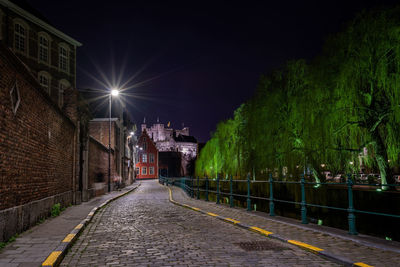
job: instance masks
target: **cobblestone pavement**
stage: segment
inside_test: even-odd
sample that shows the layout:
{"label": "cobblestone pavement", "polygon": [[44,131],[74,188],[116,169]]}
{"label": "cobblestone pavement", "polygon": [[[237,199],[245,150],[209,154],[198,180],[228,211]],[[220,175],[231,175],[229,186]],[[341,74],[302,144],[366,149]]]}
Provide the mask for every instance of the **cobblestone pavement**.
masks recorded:
{"label": "cobblestone pavement", "polygon": [[378,266],[400,266],[400,247],[398,242],[381,241],[376,238],[371,238],[375,243],[366,244],[362,237],[349,236],[345,231],[334,229],[335,235],[323,230],[330,227],[320,227],[316,225],[307,227],[308,226],[301,225],[299,221],[287,223],[283,221],[286,218],[274,219],[265,214],[261,216],[256,212],[248,212],[240,208],[231,208],[227,205],[218,205],[213,202],[207,202],[203,200],[197,200],[189,197],[179,188],[175,187],[171,187],[173,194],[173,198],[175,201],[199,208],[202,210],[214,213],[224,217],[229,217],[251,226],[256,226],[279,235],[288,239],[294,239],[323,249],[331,254],[350,260],[350,262],[362,262],[369,265]]}
{"label": "cobblestone pavement", "polygon": [[136,183],[125,188],[121,191],[113,191],[110,193],[94,198],[89,201],[68,208],[57,217],[46,219],[43,223],[33,227],[21,234],[15,241],[8,245],[0,251],[0,267],[23,267],[40,266],[43,261],[48,257],[50,253],[58,247],[60,243],[71,230],[86,217],[93,207],[97,206],[107,200],[115,197],[122,193],[127,191],[138,185]]}
{"label": "cobblestone pavement", "polygon": [[168,190],[154,181],[144,181],[136,191],[111,203],[106,207],[98,212],[68,253],[62,262],[61,266],[222,266],[337,266],[337,265],[316,255],[280,241],[269,239],[260,235],[213,218],[172,204],[168,200]]}

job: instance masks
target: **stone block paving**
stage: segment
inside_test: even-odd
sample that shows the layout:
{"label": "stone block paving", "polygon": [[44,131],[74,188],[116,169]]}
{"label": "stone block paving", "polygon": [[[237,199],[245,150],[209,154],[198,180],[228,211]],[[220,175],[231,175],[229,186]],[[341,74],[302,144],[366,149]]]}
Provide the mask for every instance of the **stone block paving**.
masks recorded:
{"label": "stone block paving", "polygon": [[255,226],[277,234],[287,239],[294,239],[321,248],[330,253],[349,260],[354,263],[359,262],[374,266],[400,266],[400,244],[396,242],[381,240],[377,238],[367,237],[357,237],[348,235],[345,231],[333,229],[329,232],[328,227],[320,227],[316,225],[308,227],[300,224],[300,221],[290,220],[280,217],[272,218],[266,214],[260,216],[260,212],[249,212],[241,208],[231,208],[226,204],[217,204],[214,202],[208,202],[191,198],[179,188],[175,187],[171,187],[173,194],[173,198],[175,201],[199,208],[202,210],[214,213],[224,217],[232,218],[250,226]]}
{"label": "stone block paving", "polygon": [[[167,189],[157,183],[159,181],[144,181],[136,191],[113,202],[98,212],[69,251],[60,266],[241,266],[336,266],[338,265],[311,253],[280,241],[268,239],[260,235],[224,222],[211,217],[170,203]],[[239,243],[244,242],[258,242],[262,242],[264,250],[253,249],[249,251],[242,248]]]}
{"label": "stone block paving", "polygon": [[87,202],[84,202],[79,205],[73,206],[68,208],[57,217],[48,219],[42,223],[24,232],[13,242],[0,251],[0,267],[36,267],[41,265],[46,259],[52,251],[56,249],[64,238],[68,234],[73,230],[75,226],[81,222],[86,217],[93,207],[97,206],[109,199],[113,198],[122,193],[138,185],[135,183],[119,191],[113,191],[110,193],[94,198]]}

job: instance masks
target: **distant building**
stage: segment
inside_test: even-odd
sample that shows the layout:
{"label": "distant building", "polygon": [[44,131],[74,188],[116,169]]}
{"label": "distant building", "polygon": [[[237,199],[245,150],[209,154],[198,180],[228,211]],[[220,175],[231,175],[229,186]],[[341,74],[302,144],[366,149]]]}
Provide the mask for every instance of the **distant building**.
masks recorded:
{"label": "distant building", "polygon": [[[157,120],[157,123],[148,128],[145,122],[145,120],[141,127],[142,131],[146,131],[148,135],[156,145],[157,149],[160,153],[169,152],[175,152],[180,153],[180,165],[179,176],[183,176],[190,175],[190,166],[193,162],[197,156],[198,147],[196,137],[190,136],[188,127],[184,127],[180,130],[175,129],[165,126]],[[173,155],[170,153],[162,156],[162,162],[160,156],[160,170],[162,174],[166,173],[165,166],[175,166],[175,161],[168,157],[168,155]],[[172,171],[170,168],[168,172],[169,177],[173,173],[177,172],[176,170]],[[172,157],[175,159],[179,156],[175,155]]]}
{"label": "distant building", "polygon": [[136,179],[149,179],[158,178],[158,170],[159,158],[158,151],[156,146],[147,133],[145,129],[140,136],[137,143],[139,150],[137,155],[138,159],[136,161]]}

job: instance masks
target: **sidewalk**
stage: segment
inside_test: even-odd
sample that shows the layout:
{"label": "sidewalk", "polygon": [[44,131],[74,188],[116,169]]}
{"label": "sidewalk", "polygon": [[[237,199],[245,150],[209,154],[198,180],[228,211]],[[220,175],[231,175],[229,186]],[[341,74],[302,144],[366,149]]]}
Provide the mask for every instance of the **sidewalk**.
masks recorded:
{"label": "sidewalk", "polygon": [[362,235],[354,236],[348,235],[346,231],[325,226],[321,226],[313,224],[304,225],[299,221],[292,219],[278,216],[270,217],[268,214],[259,212],[248,212],[244,209],[238,208],[231,208],[227,205],[223,204],[218,205],[213,202],[209,202],[193,199],[188,196],[179,188],[170,186],[172,193],[172,199],[178,203],[185,204],[194,210],[219,218],[245,228],[256,227],[256,232],[291,243],[296,243],[289,241],[296,240],[311,245],[311,250],[318,254],[321,254],[338,263],[346,265],[367,266],[399,266],[400,262],[400,242],[388,241],[370,236]]}
{"label": "sidewalk", "polygon": [[136,182],[131,185],[124,188],[120,191],[113,191],[110,193],[94,198],[87,202],[74,206],[68,208],[57,217],[48,219],[43,223],[34,227],[19,235],[19,237],[13,242],[0,251],[0,267],[21,267],[40,266],[46,259],[52,251],[56,250],[65,237],[83,220],[88,216],[92,209],[99,206],[103,203],[133,190],[139,186],[139,182]]}

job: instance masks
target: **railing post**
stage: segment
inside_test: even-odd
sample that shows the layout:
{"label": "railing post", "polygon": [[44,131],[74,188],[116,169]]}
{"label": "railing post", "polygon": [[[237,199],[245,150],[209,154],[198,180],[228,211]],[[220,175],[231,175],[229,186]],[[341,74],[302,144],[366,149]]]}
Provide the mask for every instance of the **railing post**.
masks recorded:
{"label": "railing post", "polygon": [[248,174],[247,177],[247,211],[251,211],[251,206],[250,191],[250,174]]}
{"label": "railing post", "polygon": [[191,184],[190,188],[191,194],[191,198],[194,198],[193,181],[193,176],[190,176],[191,180]]}
{"label": "railing post", "polygon": [[273,193],[273,180],[271,172],[269,175],[270,191],[269,205],[270,213],[269,215],[271,216],[275,216],[274,208]]}
{"label": "railing post", "polygon": [[216,184],[217,193],[216,204],[220,204],[220,195],[219,180],[219,174],[217,174],[217,186]]}
{"label": "railing post", "polygon": [[234,207],[233,198],[233,178],[231,174],[230,176],[230,207]]}
{"label": "railing post", "polygon": [[200,199],[199,188],[199,176],[197,176],[197,199]]}
{"label": "railing post", "polygon": [[301,174],[301,216],[302,224],[308,224],[307,215],[306,201],[305,192],[305,181],[304,174]]}
{"label": "railing post", "polygon": [[205,177],[206,179],[206,188],[205,197],[205,201],[209,201],[208,194],[209,181],[207,176]]}
{"label": "railing post", "polygon": [[357,235],[358,234],[356,230],[355,219],[354,211],[353,198],[353,191],[352,189],[353,183],[352,179],[351,174],[348,174],[347,187],[348,185],[348,200],[349,204],[348,209],[348,218],[349,230],[349,234],[353,235]]}

